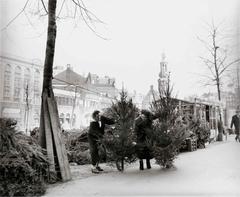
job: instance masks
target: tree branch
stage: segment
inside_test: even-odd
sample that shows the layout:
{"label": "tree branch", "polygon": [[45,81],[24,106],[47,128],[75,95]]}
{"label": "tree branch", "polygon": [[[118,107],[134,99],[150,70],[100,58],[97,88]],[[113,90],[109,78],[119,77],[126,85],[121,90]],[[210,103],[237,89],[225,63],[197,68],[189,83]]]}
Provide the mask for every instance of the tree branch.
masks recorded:
{"label": "tree branch", "polygon": [[61,13],[66,0],[64,0],[61,5],[61,7],[57,16],[58,19]]}
{"label": "tree branch", "polygon": [[210,52],[213,57],[214,55],[214,50],[211,45],[208,44],[208,43],[197,36],[197,39],[204,44],[204,47]]}
{"label": "tree branch", "polygon": [[0,30],[2,31],[8,28],[8,26],[12,24],[24,11],[25,10],[27,5],[29,2],[29,0],[27,0],[25,3],[24,7],[22,9],[13,19],[9,21],[7,25],[3,28]]}
{"label": "tree branch", "polygon": [[227,65],[220,71],[219,72],[219,76],[223,74],[224,70],[225,72],[226,70],[227,69],[232,65],[238,62],[240,62],[240,59],[238,59],[233,61]]}
{"label": "tree branch", "polygon": [[227,58],[227,54],[225,52],[225,56],[223,58],[219,63],[217,69],[220,70],[222,65],[224,68],[224,62],[225,62]]}
{"label": "tree branch", "polygon": [[48,13],[48,12],[46,8],[45,4],[43,0],[41,0],[42,5],[46,13],[47,15]]}
{"label": "tree branch", "polygon": [[[213,76],[214,77],[216,78],[216,75],[212,69],[214,68],[212,68],[214,65],[214,63],[210,60],[206,58],[200,56],[199,58],[203,60],[205,64],[208,68]],[[212,65],[209,65],[210,64]]]}
{"label": "tree branch", "polygon": [[[80,13],[84,22],[88,27],[94,34],[102,39],[107,40],[107,39],[98,34],[94,28],[90,25],[89,24],[87,20],[88,20],[93,24],[94,19],[89,15],[93,15],[94,18],[98,20],[97,21],[102,23],[102,21],[100,20],[85,7],[80,4],[79,0],[75,1],[77,0],[72,0],[72,1],[75,5],[79,7]],[[85,13],[85,14],[87,18],[85,18],[84,14]],[[84,13],[82,12],[84,11]]]}

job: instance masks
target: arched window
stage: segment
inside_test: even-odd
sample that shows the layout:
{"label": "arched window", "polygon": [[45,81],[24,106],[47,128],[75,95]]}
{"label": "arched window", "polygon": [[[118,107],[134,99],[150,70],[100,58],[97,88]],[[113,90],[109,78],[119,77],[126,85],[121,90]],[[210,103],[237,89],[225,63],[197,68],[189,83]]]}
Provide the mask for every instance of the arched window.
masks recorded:
{"label": "arched window", "polygon": [[70,114],[68,112],[66,115],[66,122],[69,123],[70,123]]}
{"label": "arched window", "polygon": [[28,68],[26,68],[24,72],[24,88],[26,88],[28,84],[29,87],[30,81],[31,75],[30,77],[31,73],[30,75],[30,69]]}
{"label": "arched window", "polygon": [[7,64],[5,68],[4,77],[4,97],[7,98],[11,97],[11,65]]}
{"label": "arched window", "polygon": [[36,69],[34,73],[34,96],[39,96],[40,94],[40,87],[39,89],[40,83],[40,73],[38,69]]}
{"label": "arched window", "polygon": [[21,92],[21,69],[18,65],[15,69],[14,76],[14,99],[15,101],[19,101],[20,100]]}
{"label": "arched window", "polygon": [[64,123],[64,114],[62,112],[59,117],[61,125],[62,124]]}

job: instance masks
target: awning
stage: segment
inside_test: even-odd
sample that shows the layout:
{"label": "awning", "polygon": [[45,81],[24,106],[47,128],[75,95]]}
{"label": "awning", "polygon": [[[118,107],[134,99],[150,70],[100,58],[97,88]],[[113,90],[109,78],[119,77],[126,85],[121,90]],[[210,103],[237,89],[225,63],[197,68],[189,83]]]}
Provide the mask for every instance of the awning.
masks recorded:
{"label": "awning", "polygon": [[20,118],[21,114],[20,113],[20,109],[12,108],[4,108],[2,114],[3,117],[10,118]]}

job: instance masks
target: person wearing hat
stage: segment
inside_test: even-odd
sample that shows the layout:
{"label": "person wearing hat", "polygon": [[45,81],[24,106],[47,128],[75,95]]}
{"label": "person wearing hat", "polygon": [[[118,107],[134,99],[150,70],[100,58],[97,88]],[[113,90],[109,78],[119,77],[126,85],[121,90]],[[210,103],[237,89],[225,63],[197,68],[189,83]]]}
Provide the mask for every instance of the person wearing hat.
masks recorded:
{"label": "person wearing hat", "polygon": [[234,125],[236,137],[235,138],[236,142],[238,140],[240,142],[239,136],[240,130],[240,110],[238,109],[237,108],[236,113],[233,117],[232,115],[231,126],[230,124],[231,130]]}
{"label": "person wearing hat", "polygon": [[107,123],[107,125],[111,125],[115,123],[115,121],[104,116],[100,115],[100,111],[96,110],[95,110],[92,115],[93,121],[90,122],[90,125],[88,135],[88,139],[90,147],[90,151],[92,167],[92,173],[98,173],[104,170],[99,166],[100,159],[99,154],[99,140],[101,140],[103,138],[105,126]]}

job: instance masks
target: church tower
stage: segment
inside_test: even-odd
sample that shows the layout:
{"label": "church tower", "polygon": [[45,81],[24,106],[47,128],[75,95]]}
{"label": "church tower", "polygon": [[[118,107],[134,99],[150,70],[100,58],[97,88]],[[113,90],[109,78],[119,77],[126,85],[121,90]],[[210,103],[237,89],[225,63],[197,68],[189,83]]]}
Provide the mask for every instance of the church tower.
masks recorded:
{"label": "church tower", "polygon": [[168,78],[168,76],[167,63],[165,59],[166,59],[166,57],[164,53],[162,55],[162,59],[160,63],[160,70],[158,82],[158,89],[160,90],[166,87],[167,82]]}

